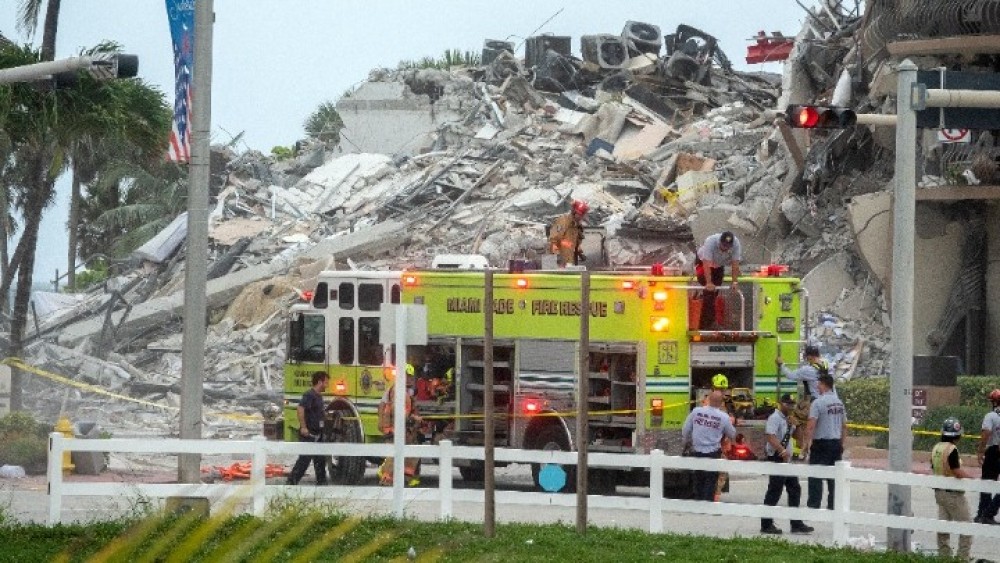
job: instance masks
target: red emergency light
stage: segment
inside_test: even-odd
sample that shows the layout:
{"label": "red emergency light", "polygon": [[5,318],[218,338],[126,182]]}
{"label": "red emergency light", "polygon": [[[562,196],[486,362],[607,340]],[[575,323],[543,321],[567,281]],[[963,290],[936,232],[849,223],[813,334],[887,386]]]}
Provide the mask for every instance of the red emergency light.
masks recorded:
{"label": "red emergency light", "polygon": [[536,399],[528,399],[523,402],[522,409],[526,415],[533,415],[537,414],[541,412],[541,402]]}
{"label": "red emergency light", "polygon": [[664,403],[662,398],[653,398],[650,400],[650,404],[651,412],[652,416],[662,416]]}
{"label": "red emergency light", "polygon": [[314,295],[314,291],[302,291],[301,293],[301,297],[303,301],[310,302],[312,301]]}
{"label": "red emergency light", "polygon": [[651,266],[650,271],[651,275],[656,276],[665,276],[665,269],[662,263],[655,263]]}

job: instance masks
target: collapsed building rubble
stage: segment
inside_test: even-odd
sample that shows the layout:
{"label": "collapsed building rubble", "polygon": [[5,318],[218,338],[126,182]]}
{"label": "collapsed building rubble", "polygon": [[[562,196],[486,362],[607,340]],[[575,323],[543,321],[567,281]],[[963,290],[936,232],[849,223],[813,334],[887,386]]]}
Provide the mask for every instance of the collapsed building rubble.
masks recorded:
{"label": "collapsed building rubble", "polygon": [[[630,21],[621,35],[584,35],[582,60],[572,57],[569,37],[529,37],[525,60],[515,57],[510,42],[486,40],[482,67],[453,70],[379,70],[337,106],[346,123],[345,140],[337,149],[302,141],[294,158],[279,160],[251,150],[230,159],[224,187],[214,191],[205,373],[207,433],[220,436],[251,429],[231,417],[255,413],[281,398],[285,310],[309,288],[322,269],[427,267],[436,254],[479,253],[497,267],[514,258],[536,259],[546,252],[545,226],[576,198],[589,201],[594,235],[586,238],[590,268],[660,263],[691,272],[695,245],[715,231],[732,230],[744,241],[744,261],[750,265],[787,263],[810,292],[809,337],[819,342],[841,378],[885,375],[889,357],[888,264],[869,249],[885,243],[888,167],[880,163],[891,148],[884,137],[859,127],[804,141],[774,122],[780,100],[814,100],[832,92],[844,72],[865,47],[853,38],[866,32],[861,15],[834,2],[813,10],[794,44],[784,77],[735,71],[711,34],[683,25],[662,40],[657,26]],[[29,331],[28,362],[42,369],[141,400],[110,407],[107,398],[37,377],[29,379],[28,407],[40,412],[71,407],[80,416],[99,416],[130,433],[168,433],[177,426],[170,409],[178,405],[182,314],[183,305],[183,247],[174,228],[136,254],[139,265],[119,275],[72,307],[40,319]],[[873,87],[860,105],[884,107],[889,90]],[[946,342],[957,321],[942,322],[934,338]],[[884,76],[881,65],[867,71],[875,83]]]}

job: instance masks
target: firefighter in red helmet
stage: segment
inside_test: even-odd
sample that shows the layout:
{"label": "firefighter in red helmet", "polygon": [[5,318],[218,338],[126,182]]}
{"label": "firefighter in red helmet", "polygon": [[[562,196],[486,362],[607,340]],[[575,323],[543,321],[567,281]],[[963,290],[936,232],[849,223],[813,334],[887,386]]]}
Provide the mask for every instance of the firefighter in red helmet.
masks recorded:
{"label": "firefighter in red helmet", "polygon": [[583,221],[589,209],[589,205],[584,201],[576,200],[572,203],[570,212],[557,218],[549,230],[549,239],[550,252],[559,256],[559,266],[565,266],[571,264],[575,265],[584,261],[585,257],[580,248],[583,238]]}

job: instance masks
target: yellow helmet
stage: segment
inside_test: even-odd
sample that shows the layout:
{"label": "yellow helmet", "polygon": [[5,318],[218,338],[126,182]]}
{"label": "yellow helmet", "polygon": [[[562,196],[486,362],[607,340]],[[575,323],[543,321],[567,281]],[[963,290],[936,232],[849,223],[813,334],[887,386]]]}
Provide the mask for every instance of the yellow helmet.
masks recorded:
{"label": "yellow helmet", "polygon": [[408,363],[406,365],[406,375],[411,377],[415,375],[415,368],[412,364]]}
{"label": "yellow helmet", "polygon": [[718,389],[725,389],[729,387],[729,384],[727,376],[721,373],[720,373],[713,376],[711,380],[712,387]]}

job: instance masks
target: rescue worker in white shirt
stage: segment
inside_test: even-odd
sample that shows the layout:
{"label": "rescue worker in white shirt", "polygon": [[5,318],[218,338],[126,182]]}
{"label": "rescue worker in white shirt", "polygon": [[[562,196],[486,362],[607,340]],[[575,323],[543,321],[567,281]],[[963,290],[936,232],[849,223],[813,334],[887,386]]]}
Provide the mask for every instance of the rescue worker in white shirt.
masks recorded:
{"label": "rescue worker in white shirt", "polygon": [[[834,390],[833,378],[829,375],[821,375],[817,381],[821,396],[812,402],[804,440],[803,453],[808,459],[809,465],[825,465],[832,466],[842,459],[847,420],[846,409]],[[821,503],[823,487],[822,479],[809,477],[808,482],[807,506],[811,508],[819,508]],[[828,496],[826,507],[833,510],[835,486],[833,479],[827,479]]]}
{"label": "rescue worker in white shirt", "polygon": [[[934,475],[966,479],[971,477],[961,467],[961,460],[956,444],[963,434],[960,422],[955,418],[947,418],[942,425],[941,441],[934,446],[931,453],[931,467]],[[938,518],[949,521],[970,522],[970,512],[964,492],[960,490],[940,489],[934,488],[934,494],[938,509]],[[963,561],[969,561],[972,537],[960,534],[956,556]],[[951,557],[950,533],[937,532],[938,553],[940,557]]]}
{"label": "rescue worker in white shirt", "polygon": [[583,221],[589,210],[589,205],[584,201],[577,200],[572,203],[570,212],[559,217],[552,225],[549,231],[549,240],[550,252],[557,255],[559,259],[559,266],[574,265],[584,261],[585,257],[580,249],[584,237],[583,232]]}
{"label": "rescue worker in white shirt", "polygon": [[807,345],[804,351],[805,363],[794,371],[788,368],[780,356],[776,357],[776,363],[779,369],[781,376],[793,381],[801,382],[805,390],[805,394],[800,394],[798,403],[789,415],[790,423],[796,430],[793,436],[796,444],[802,444],[803,434],[808,419],[811,402],[819,397],[818,380],[820,375],[829,374],[829,365],[822,358],[818,347],[814,345]]}
{"label": "rescue worker in white shirt", "polygon": [[[765,451],[768,460],[777,463],[788,463],[791,459],[791,449],[790,442],[793,429],[789,424],[788,416],[797,401],[790,395],[785,393],[779,400],[778,408],[768,417],[765,427],[766,440]],[[763,503],[768,506],[776,506],[784,490],[787,490],[789,507],[799,507],[801,495],[801,487],[797,476],[771,474],[769,480]],[[775,525],[773,518],[761,518],[761,533],[780,535],[783,531]],[[805,524],[802,520],[791,520],[790,532],[794,534],[809,534],[815,529]]]}
{"label": "rescue worker in white shirt", "polygon": [[720,323],[716,316],[716,287],[722,285],[724,280],[724,271],[726,263],[730,263],[732,290],[738,290],[738,279],[740,275],[741,247],[740,241],[729,230],[721,233],[708,236],[696,252],[695,271],[698,282],[705,287],[704,292],[699,326],[701,330],[716,330]]}
{"label": "rescue worker in white shirt", "polygon": [[[981,479],[997,481],[1000,474],[1000,389],[993,389],[988,396],[993,409],[984,417],[978,447],[978,460],[982,470]],[[994,525],[998,524],[996,517],[1000,509],[1000,494],[980,493],[980,497],[975,522]]]}
{"label": "rescue worker in white shirt", "polygon": [[[709,396],[709,406],[700,406],[691,411],[683,424],[682,435],[685,450],[690,452],[693,457],[712,458],[717,459],[721,457],[721,443],[724,436],[731,440],[735,438],[736,432],[728,414],[721,410],[723,399],[722,391],[714,390]],[[718,471],[695,471],[693,476],[694,494],[695,500],[713,501],[718,475]]]}

